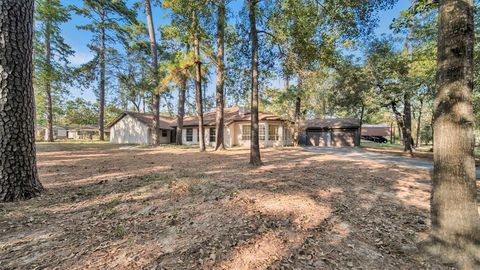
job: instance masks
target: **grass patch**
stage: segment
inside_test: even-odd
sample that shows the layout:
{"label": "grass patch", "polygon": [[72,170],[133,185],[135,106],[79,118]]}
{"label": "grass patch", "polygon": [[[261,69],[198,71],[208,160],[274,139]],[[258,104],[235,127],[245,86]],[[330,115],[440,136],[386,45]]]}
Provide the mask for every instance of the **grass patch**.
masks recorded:
{"label": "grass patch", "polygon": [[107,208],[111,208],[109,209],[113,208],[118,205],[121,204],[121,200],[117,197],[118,198],[115,198],[106,203]]}

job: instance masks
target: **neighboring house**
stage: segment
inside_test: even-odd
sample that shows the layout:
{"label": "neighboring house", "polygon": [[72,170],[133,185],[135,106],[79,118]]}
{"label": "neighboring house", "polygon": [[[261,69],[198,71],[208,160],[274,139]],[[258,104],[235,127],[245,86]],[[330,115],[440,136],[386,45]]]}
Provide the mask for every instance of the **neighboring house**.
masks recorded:
{"label": "neighboring house", "polygon": [[315,119],[313,120],[306,120],[300,123],[300,126],[302,131],[300,135],[300,144],[308,146],[337,147],[352,147],[360,145],[360,123],[358,119]]}
{"label": "neighboring house", "polygon": [[[125,112],[109,125],[110,131],[110,142],[120,144],[151,144],[152,115],[139,113]],[[241,146],[250,146],[251,129],[250,122],[251,114],[242,108],[235,107],[225,109],[224,118],[224,143],[226,147]],[[290,129],[291,123],[275,115],[259,112],[259,125],[260,145],[264,147],[275,146],[282,146],[291,145],[292,141]],[[182,133],[182,143],[186,145],[194,145],[199,143],[198,132],[198,116],[190,116],[184,118],[184,125]],[[176,134],[176,120],[168,117],[161,117],[161,143],[174,143]],[[204,114],[205,143],[213,146],[216,140],[215,127],[215,112],[208,112]]]}
{"label": "neighboring house", "polygon": [[[54,139],[66,139],[67,137],[68,127],[58,126],[53,126],[53,135]],[[45,140],[45,141],[48,140],[48,129],[45,127],[41,127],[41,126],[36,129],[36,136],[37,138]]]}
{"label": "neighboring house", "polygon": [[384,124],[363,124],[361,130],[361,135],[364,136],[373,136],[388,137],[390,136],[392,132],[392,128],[390,125]]}
{"label": "neighboring house", "polygon": [[[85,125],[87,126],[71,127],[69,128],[67,134],[68,132],[68,137],[69,139],[82,140],[98,140],[99,138],[100,131],[98,126],[96,125]],[[107,129],[105,132],[105,136],[108,137],[110,132]]]}
{"label": "neighboring house", "polygon": [[[226,147],[241,146],[250,146],[251,137],[251,123],[250,125],[251,114],[243,108],[237,107],[224,109],[224,144]],[[287,146],[293,143],[290,129],[291,123],[287,120],[275,115],[267,113],[259,112],[259,138],[261,147],[282,146]],[[184,117],[184,127],[182,133],[182,143],[187,145],[198,144],[198,116]],[[205,143],[208,145],[214,145],[216,140],[215,132],[216,116],[215,112],[204,113]]]}
{"label": "neighboring house", "polygon": [[[124,112],[106,127],[110,129],[110,142],[116,144],[143,144],[147,145],[152,143],[153,118],[152,114],[148,114],[132,112]],[[171,126],[175,125],[175,119],[168,117],[160,116],[160,143],[165,144],[172,143],[175,139],[175,129]]]}

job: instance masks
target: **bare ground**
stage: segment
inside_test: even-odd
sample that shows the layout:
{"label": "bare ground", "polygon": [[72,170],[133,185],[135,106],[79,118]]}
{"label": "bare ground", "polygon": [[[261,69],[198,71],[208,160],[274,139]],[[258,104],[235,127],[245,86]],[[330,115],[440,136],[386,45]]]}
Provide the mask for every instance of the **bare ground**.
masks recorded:
{"label": "bare ground", "polygon": [[447,269],[443,265],[423,253],[416,245],[428,236],[429,218],[430,177],[428,172],[372,162],[353,161],[333,155],[318,155],[300,150],[283,150],[267,149],[262,151],[265,166],[257,169],[248,166],[248,151],[239,149],[222,152],[199,153],[194,149],[124,147],[98,144],[55,144],[39,146],[38,162],[41,180],[46,188],[44,195],[30,201],[0,205],[0,269],[269,269]]}

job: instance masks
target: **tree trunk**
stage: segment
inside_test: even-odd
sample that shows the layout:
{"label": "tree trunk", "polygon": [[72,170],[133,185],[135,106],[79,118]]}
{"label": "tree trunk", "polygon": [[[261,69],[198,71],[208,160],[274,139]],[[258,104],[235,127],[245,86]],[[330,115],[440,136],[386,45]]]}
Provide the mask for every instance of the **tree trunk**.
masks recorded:
{"label": "tree trunk", "polygon": [[435,244],[431,250],[445,259],[455,262],[463,269],[478,269],[480,265],[480,219],[476,197],[476,180],[474,150],[474,127],[475,121],[472,104],[473,82],[474,15],[473,0],[442,0],[439,9],[437,71],[437,90],[434,103],[434,135],[435,139],[434,154],[433,187],[431,201],[432,227],[432,238]]}
{"label": "tree trunk", "polygon": [[[184,72],[184,74],[182,74],[179,90],[178,103],[177,110],[178,108],[177,117],[176,139],[176,143],[177,145],[181,145],[183,144],[182,140],[183,132],[183,120],[185,113],[186,91],[187,93],[187,76]],[[188,57],[189,47],[188,43],[186,46],[184,56],[185,60]]]}
{"label": "tree trunk", "polygon": [[259,78],[258,67],[258,60],[259,56],[258,47],[258,40],[256,24],[256,8],[257,0],[248,0],[249,10],[250,33],[251,43],[251,51],[252,55],[251,64],[251,133],[250,156],[250,164],[254,166],[258,166],[262,165],[261,157],[260,153],[259,136],[259,124],[258,105],[259,107],[258,96],[259,87],[258,82]]}
{"label": "tree trunk", "polygon": [[196,74],[195,78],[196,94],[196,108],[199,121],[198,136],[199,144],[199,148],[200,152],[204,152],[206,150],[205,145],[204,131],[203,122],[203,107],[202,84],[201,64],[200,53],[200,42],[198,32],[198,21],[195,10],[193,14],[194,28],[195,33],[194,36],[194,50],[195,54]]}
{"label": "tree trunk", "polygon": [[[99,111],[100,115],[99,116],[99,132],[100,140],[103,141],[105,140],[104,135],[104,126],[105,104],[105,91],[106,69],[106,56],[105,58],[106,50],[106,37],[105,28],[101,27],[101,37],[100,60],[100,71],[99,94],[99,107],[100,105]],[[102,11],[102,20],[104,20],[105,15],[105,11]]]}
{"label": "tree trunk", "polygon": [[295,100],[295,120],[294,141],[294,145],[298,147],[299,141],[300,126],[301,116],[301,99],[303,88],[303,78],[301,74],[299,73],[297,77],[298,77],[298,85]]}
{"label": "tree trunk", "polygon": [[146,16],[147,18],[148,28],[150,43],[150,47],[152,64],[152,68],[154,79],[154,84],[157,88],[154,90],[153,101],[153,121],[152,144],[155,145],[160,145],[160,95],[158,87],[158,63],[157,46],[153,21],[150,0],[144,0]]}
{"label": "tree trunk", "polygon": [[412,140],[412,134],[411,132],[412,128],[412,124],[411,117],[412,119],[411,104],[411,99],[410,95],[407,89],[407,93],[404,94],[404,123],[403,121],[404,127],[403,131],[404,147],[404,152],[409,151],[410,155],[413,155]]}
{"label": "tree trunk", "polygon": [[363,126],[363,122],[365,110],[365,106],[363,102],[362,102],[359,122],[360,122],[359,134],[357,134],[357,139],[356,137],[357,142],[357,146],[360,146],[361,142],[362,130]]}
{"label": "tree trunk", "polygon": [[224,141],[224,84],[225,78],[224,71],[225,67],[224,60],[224,46],[225,24],[226,17],[225,12],[225,0],[218,0],[217,21],[217,55],[216,59],[218,63],[217,71],[216,88],[216,143],[215,150],[225,150]]}
{"label": "tree trunk", "polygon": [[1,0],[0,5],[0,139],[0,202],[29,199],[40,194],[43,188],[39,180],[36,165],[35,130],[35,115],[34,92],[32,84],[33,57],[33,26],[34,0]]}
{"label": "tree trunk", "polygon": [[52,102],[51,81],[52,77],[51,56],[51,23],[49,17],[47,19],[45,30],[46,61],[47,74],[45,83],[45,87],[47,100],[46,106],[47,120],[47,134],[46,138],[48,142],[54,142],[53,119],[53,106]]}
{"label": "tree trunk", "polygon": [[416,138],[416,147],[419,147],[420,143],[421,124],[421,120],[423,107],[423,98],[421,98],[420,101],[420,105],[418,115],[417,122],[417,126],[416,131],[417,129]]}

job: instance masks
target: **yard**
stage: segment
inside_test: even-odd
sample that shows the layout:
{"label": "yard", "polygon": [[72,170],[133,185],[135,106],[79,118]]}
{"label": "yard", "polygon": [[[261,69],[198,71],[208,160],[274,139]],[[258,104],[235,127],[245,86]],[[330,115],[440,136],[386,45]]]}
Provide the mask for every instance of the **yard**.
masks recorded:
{"label": "yard", "polygon": [[262,153],[265,165],[257,170],[248,166],[248,150],[236,149],[218,153],[212,152],[198,153],[196,149],[166,148],[146,148],[100,144],[62,144],[39,145],[38,162],[41,179],[47,190],[43,196],[29,201],[9,204],[0,204],[0,269],[56,268],[61,269],[337,269],[359,268],[368,269],[404,269],[447,268],[417,250],[417,244],[428,236],[430,177],[428,171],[372,162],[353,160],[338,155],[307,152],[299,149],[287,150],[264,149]]}

